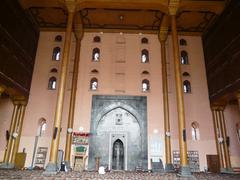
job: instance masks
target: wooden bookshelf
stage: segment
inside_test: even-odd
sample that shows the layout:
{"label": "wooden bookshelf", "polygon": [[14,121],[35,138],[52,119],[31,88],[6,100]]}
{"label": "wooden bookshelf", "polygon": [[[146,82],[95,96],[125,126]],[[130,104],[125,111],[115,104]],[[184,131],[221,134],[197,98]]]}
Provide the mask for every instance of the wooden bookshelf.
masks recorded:
{"label": "wooden bookshelf", "polygon": [[[187,153],[189,165],[191,170],[191,172],[200,172],[199,159],[199,155],[198,151],[188,151]],[[173,150],[173,164],[175,169],[178,170],[180,167],[180,152],[175,150],[174,152]]]}

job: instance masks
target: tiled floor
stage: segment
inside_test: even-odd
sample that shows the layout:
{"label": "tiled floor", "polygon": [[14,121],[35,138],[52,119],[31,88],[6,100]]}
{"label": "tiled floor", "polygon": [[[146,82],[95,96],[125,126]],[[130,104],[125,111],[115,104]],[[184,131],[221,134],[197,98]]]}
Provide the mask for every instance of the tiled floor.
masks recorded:
{"label": "tiled floor", "polygon": [[107,173],[103,175],[99,175],[98,173],[94,172],[70,172],[64,173],[66,172],[61,172],[56,175],[43,175],[43,171],[37,170],[32,171],[26,170],[0,170],[0,179],[13,179],[18,180],[16,179],[29,180],[48,180],[46,179],[53,180],[112,180],[110,179],[119,180],[188,180],[192,179],[196,180],[240,180],[240,175],[236,175],[214,174],[198,173],[193,174],[193,178],[180,178],[174,173],[149,173],[127,172],[107,172]]}

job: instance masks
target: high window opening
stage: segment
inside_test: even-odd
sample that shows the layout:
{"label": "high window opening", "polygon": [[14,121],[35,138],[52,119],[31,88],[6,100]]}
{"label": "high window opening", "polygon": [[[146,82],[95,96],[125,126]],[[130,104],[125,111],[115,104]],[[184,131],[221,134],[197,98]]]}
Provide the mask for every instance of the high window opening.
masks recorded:
{"label": "high window opening", "polygon": [[145,92],[149,91],[150,89],[150,84],[149,80],[145,79],[142,81],[142,91]]}
{"label": "high window opening", "polygon": [[94,90],[93,91],[97,90],[98,86],[98,82],[97,78],[92,78],[90,82],[90,90]]}
{"label": "high window opening", "polygon": [[56,88],[57,83],[56,85],[57,81],[56,77],[52,76],[54,77],[49,78],[48,87],[49,90],[55,90]]}
{"label": "high window opening", "polygon": [[148,50],[144,49],[143,49],[141,53],[141,62],[144,63],[148,63],[149,61],[149,54]]}
{"label": "high window opening", "polygon": [[181,51],[181,64],[185,64],[183,65],[189,64],[188,55],[189,54],[185,51]]}
{"label": "high window opening", "polygon": [[94,48],[92,54],[92,60],[95,61],[99,61],[100,59],[100,49],[98,48]]}
{"label": "high window opening", "polygon": [[52,59],[56,61],[59,61],[60,59],[61,50],[60,47],[55,47],[53,50]]}
{"label": "high window opening", "polygon": [[183,83],[183,89],[184,93],[191,93],[191,83],[187,80],[186,79]]}

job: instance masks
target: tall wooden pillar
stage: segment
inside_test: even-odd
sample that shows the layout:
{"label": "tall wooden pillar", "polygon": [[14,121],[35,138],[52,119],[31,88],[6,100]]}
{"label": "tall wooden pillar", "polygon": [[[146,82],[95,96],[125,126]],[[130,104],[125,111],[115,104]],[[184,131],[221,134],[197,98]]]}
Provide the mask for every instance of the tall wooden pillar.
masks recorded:
{"label": "tall wooden pillar", "polygon": [[68,119],[67,131],[66,140],[65,151],[65,155],[64,159],[65,163],[67,169],[70,169],[71,148],[72,140],[72,135],[74,119],[75,103],[77,87],[78,73],[78,72],[80,57],[81,42],[83,35],[83,29],[82,24],[75,24],[75,34],[76,40],[75,57],[73,73],[71,91],[70,103]]}
{"label": "tall wooden pillar", "polygon": [[179,4],[179,0],[170,0],[169,5],[169,12],[171,20],[172,37],[173,51],[174,65],[175,75],[176,91],[177,105],[178,117],[179,137],[180,160],[180,168],[179,175],[182,176],[191,176],[191,173],[187,157],[187,138],[185,124],[184,99],[183,101],[183,89],[182,82],[180,65],[179,48],[177,31],[176,20],[176,15]]}
{"label": "tall wooden pillar", "polygon": [[218,110],[216,106],[213,106],[211,107],[213,119],[214,128],[215,138],[217,153],[219,158],[220,166],[221,170],[222,169],[224,168],[223,155],[221,145],[222,141],[220,140],[222,139],[221,135],[220,131],[221,132],[219,124],[219,118],[218,113],[217,109]]}
{"label": "tall wooden pillar", "polygon": [[219,157],[221,169],[221,172],[225,173],[232,172],[230,157],[228,144],[227,140],[228,141],[227,135],[225,122],[224,115],[224,110],[225,106],[221,104],[216,104],[218,105],[212,106],[212,108],[214,124],[215,137],[217,146],[217,150]]}
{"label": "tall wooden pillar", "polygon": [[165,160],[166,158],[165,171],[168,172],[173,171],[174,169],[172,162],[171,151],[171,135],[170,130],[169,111],[168,90],[167,68],[166,57],[166,48],[165,44],[168,36],[168,26],[166,27],[161,26],[160,28],[159,35],[159,40],[161,44],[161,52],[162,70],[162,81],[163,99],[164,117],[164,124],[165,142]]}
{"label": "tall wooden pillar", "polygon": [[224,115],[223,110],[224,112],[224,106],[220,106],[222,107],[219,107],[219,116],[220,126],[222,134],[223,142],[224,157],[225,161],[225,171],[232,171],[231,167],[231,163],[230,158],[229,149],[227,141],[228,141],[227,139],[227,135],[225,122]]}
{"label": "tall wooden pillar", "polygon": [[10,159],[10,163],[15,165],[15,161],[16,155],[18,151],[21,137],[23,123],[27,101],[25,100],[23,100],[19,102],[19,106],[20,106],[19,108],[20,112],[18,114],[17,123],[15,127],[15,131],[14,131],[16,135],[15,142],[13,147],[13,151]]}
{"label": "tall wooden pillar", "polygon": [[69,58],[70,53],[71,40],[72,30],[73,20],[75,12],[76,4],[75,0],[65,0],[65,3],[68,10],[67,29],[66,27],[65,39],[61,69],[60,73],[61,71],[60,78],[58,88],[57,101],[55,115],[53,130],[53,135],[51,145],[49,162],[46,168],[45,173],[57,173],[58,168],[57,167],[57,162],[59,143],[60,139],[61,123],[63,108],[64,99],[66,83]]}
{"label": "tall wooden pillar", "polygon": [[15,143],[15,139],[17,135],[15,132],[15,130],[16,126],[20,111],[20,108],[19,101],[17,101],[14,97],[12,100],[14,105],[12,117],[11,121],[10,128],[8,131],[7,143],[5,151],[3,163],[0,166],[2,168],[14,168],[14,164],[11,163],[11,159],[13,151],[14,143]]}

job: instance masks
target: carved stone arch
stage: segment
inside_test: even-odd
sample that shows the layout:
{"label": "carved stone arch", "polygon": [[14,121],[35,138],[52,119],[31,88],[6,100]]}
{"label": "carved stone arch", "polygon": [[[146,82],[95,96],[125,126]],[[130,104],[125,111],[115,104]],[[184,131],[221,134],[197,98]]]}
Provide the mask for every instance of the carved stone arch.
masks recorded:
{"label": "carved stone arch", "polygon": [[138,123],[140,127],[141,130],[142,128],[140,121],[139,123],[140,116],[136,110],[131,106],[130,105],[119,102],[118,103],[117,105],[111,104],[107,106],[101,111],[100,111],[96,117],[96,127],[94,129],[96,130],[99,124],[99,123],[105,115],[114,110],[118,108],[120,108],[128,112],[132,115],[134,116]]}
{"label": "carved stone arch", "polygon": [[88,170],[94,170],[96,163],[96,158],[101,158],[101,164],[108,166],[109,170],[111,170],[113,161],[112,157],[113,153],[114,142],[119,138],[123,143],[124,147],[124,170],[134,170],[140,166],[146,171],[148,167],[148,155],[147,116],[147,96],[125,96],[97,95],[93,95],[92,100],[91,122],[90,131],[91,136],[89,138],[89,149]]}

